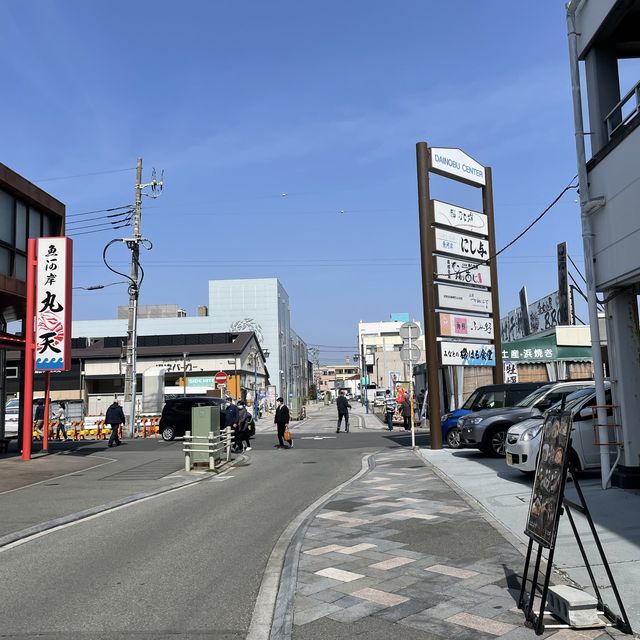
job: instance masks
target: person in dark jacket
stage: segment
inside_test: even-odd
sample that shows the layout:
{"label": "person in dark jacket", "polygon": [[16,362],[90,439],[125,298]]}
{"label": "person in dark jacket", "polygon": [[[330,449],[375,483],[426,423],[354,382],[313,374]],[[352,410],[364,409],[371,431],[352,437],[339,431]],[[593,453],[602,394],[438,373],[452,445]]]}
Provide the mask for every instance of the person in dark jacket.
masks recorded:
{"label": "person in dark jacket", "polygon": [[349,409],[352,407],[349,403],[344,390],[341,390],[336,402],[338,413],[338,419],[336,433],[340,433],[340,429],[342,421],[344,418],[345,428],[345,432],[348,433],[349,431]]}
{"label": "person in dark jacket", "polygon": [[105,423],[110,425],[111,433],[108,444],[108,448],[114,445],[119,446],[121,442],[118,435],[119,427],[125,424],[125,416],[121,406],[119,404],[117,398],[107,410],[105,416]]}
{"label": "person in dark jacket", "polygon": [[277,427],[277,432],[279,443],[278,447],[284,449],[292,448],[293,442],[286,446],[283,436],[289,424],[290,418],[290,412],[282,397],[278,397],[274,421]]}
{"label": "person in dark jacket", "polygon": [[237,430],[235,436],[235,447],[237,452],[251,451],[250,440],[250,425],[252,420],[252,416],[248,411],[243,401],[239,400],[237,404],[238,410],[238,415]]}
{"label": "person in dark jacket", "polygon": [[238,408],[233,402],[231,397],[227,395],[224,411],[224,421],[225,427],[231,427],[236,434],[238,425]]}
{"label": "person in dark jacket", "polygon": [[401,411],[402,413],[404,430],[411,430],[411,403],[410,399],[408,395],[406,395],[401,407]]}
{"label": "person in dark jacket", "polygon": [[37,432],[39,437],[43,437],[44,433],[44,401],[38,400],[36,403],[34,417],[35,425],[35,429]]}

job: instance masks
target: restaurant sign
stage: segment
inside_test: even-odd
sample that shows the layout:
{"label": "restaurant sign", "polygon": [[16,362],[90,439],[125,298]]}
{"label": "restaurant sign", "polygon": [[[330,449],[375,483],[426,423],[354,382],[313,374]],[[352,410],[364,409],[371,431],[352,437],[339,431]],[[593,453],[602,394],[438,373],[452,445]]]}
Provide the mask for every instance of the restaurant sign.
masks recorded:
{"label": "restaurant sign", "polygon": [[71,239],[63,237],[46,237],[37,239],[36,307],[35,328],[35,372],[71,370],[71,345],[72,243]]}
{"label": "restaurant sign", "polygon": [[488,223],[488,218],[485,214],[437,200],[432,200],[434,218],[434,222],[441,225],[451,227],[457,230],[470,232],[485,236],[489,236]]}
{"label": "restaurant sign", "polygon": [[438,228],[435,228],[435,242],[434,247],[437,252],[452,254],[464,258],[483,261],[487,259],[489,255],[489,245],[486,239],[480,238]]}
{"label": "restaurant sign", "polygon": [[463,285],[474,285],[486,287],[491,287],[491,282],[490,267],[486,265],[450,257],[440,256],[435,256],[435,272],[434,279],[444,280]]}
{"label": "restaurant sign", "polygon": [[494,324],[492,318],[448,313],[438,313],[440,336],[493,340],[494,336]]}
{"label": "restaurant sign", "polygon": [[480,344],[461,342],[443,342],[440,343],[442,365],[465,366],[496,366],[495,351],[493,344]]}
{"label": "restaurant sign", "polygon": [[437,307],[442,308],[485,313],[491,313],[492,307],[491,294],[486,291],[470,288],[455,287],[441,284],[436,284],[437,302]]}

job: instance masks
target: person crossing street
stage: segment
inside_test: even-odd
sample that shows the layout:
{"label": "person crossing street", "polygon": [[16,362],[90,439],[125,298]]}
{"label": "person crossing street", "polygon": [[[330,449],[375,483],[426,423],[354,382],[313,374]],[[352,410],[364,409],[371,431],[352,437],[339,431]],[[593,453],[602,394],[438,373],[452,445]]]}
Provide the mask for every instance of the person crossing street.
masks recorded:
{"label": "person crossing street", "polygon": [[385,416],[388,430],[391,431],[393,430],[393,418],[395,411],[396,405],[396,401],[391,394],[391,390],[386,390],[384,400]]}
{"label": "person crossing street", "polygon": [[341,390],[337,399],[336,402],[338,413],[338,417],[336,433],[340,433],[341,424],[344,418],[345,432],[348,433],[349,431],[349,409],[351,409],[351,405],[349,403],[344,390]]}
{"label": "person crossing street", "polygon": [[105,415],[105,423],[111,426],[111,434],[108,443],[108,447],[112,447],[113,445],[120,446],[121,444],[118,433],[120,426],[125,424],[125,415],[117,399],[115,399],[113,403],[108,408]]}
{"label": "person crossing street", "polygon": [[275,414],[274,421],[277,427],[277,432],[279,444],[278,447],[282,449],[291,449],[293,445],[292,439],[288,445],[285,445],[284,436],[289,424],[290,418],[290,414],[289,409],[285,403],[283,398],[279,397],[277,400],[277,406]]}

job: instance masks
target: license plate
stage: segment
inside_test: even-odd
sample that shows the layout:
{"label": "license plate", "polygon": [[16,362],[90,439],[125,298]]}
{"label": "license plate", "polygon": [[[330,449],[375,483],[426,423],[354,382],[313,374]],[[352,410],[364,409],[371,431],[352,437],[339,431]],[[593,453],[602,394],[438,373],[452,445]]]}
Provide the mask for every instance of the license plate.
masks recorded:
{"label": "license plate", "polygon": [[506,456],[506,458],[507,464],[511,465],[513,462],[513,456],[511,453],[507,453]]}

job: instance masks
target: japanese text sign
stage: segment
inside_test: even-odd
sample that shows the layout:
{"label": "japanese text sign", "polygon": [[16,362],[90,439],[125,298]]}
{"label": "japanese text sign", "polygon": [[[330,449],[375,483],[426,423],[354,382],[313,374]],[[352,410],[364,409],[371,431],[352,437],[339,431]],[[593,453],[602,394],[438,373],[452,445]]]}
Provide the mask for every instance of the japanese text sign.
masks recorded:
{"label": "japanese text sign", "polygon": [[432,203],[434,215],[434,223],[454,228],[460,231],[466,231],[486,236],[489,236],[488,223],[488,218],[486,214],[478,212],[437,200],[433,200]]}
{"label": "japanese text sign", "polygon": [[37,239],[37,252],[35,340],[35,371],[66,371],[71,369],[71,319],[72,301],[71,297],[72,279],[72,240],[64,237],[47,237]]}
{"label": "japanese text sign", "polygon": [[471,288],[456,287],[436,284],[437,298],[437,305],[442,308],[488,313],[492,312],[491,295],[489,292]]}
{"label": "japanese text sign", "polygon": [[491,340],[494,338],[494,324],[491,318],[458,314],[443,313],[439,313],[439,325],[440,335],[444,336],[460,338],[484,339]]}
{"label": "japanese text sign", "polygon": [[489,257],[489,245],[486,239],[480,238],[442,229],[435,228],[435,242],[434,247],[437,252],[452,254],[465,258],[482,261]]}
{"label": "japanese text sign", "polygon": [[442,365],[475,366],[495,366],[496,362],[495,357],[495,350],[493,344],[477,344],[461,342],[440,342],[442,361]]}
{"label": "japanese text sign", "polygon": [[475,285],[487,287],[491,287],[490,267],[486,265],[443,256],[435,256],[435,272],[434,279],[439,280],[446,280],[453,283]]}

